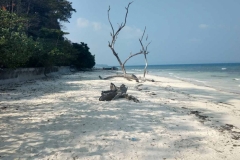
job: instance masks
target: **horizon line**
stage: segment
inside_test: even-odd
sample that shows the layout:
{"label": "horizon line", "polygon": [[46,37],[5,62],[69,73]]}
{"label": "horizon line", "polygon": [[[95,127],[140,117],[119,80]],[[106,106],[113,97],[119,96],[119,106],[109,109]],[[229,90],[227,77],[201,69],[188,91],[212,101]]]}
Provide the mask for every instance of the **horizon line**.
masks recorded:
{"label": "horizon line", "polygon": [[[219,64],[240,64],[240,62],[216,62],[214,63],[181,63],[167,64],[148,64],[148,66],[154,66],[161,65],[159,66],[164,65],[204,65]],[[94,66],[99,65],[114,66],[121,67],[119,65],[115,65],[101,64],[97,64]],[[144,64],[142,65],[126,65],[126,67],[131,66],[146,66]]]}

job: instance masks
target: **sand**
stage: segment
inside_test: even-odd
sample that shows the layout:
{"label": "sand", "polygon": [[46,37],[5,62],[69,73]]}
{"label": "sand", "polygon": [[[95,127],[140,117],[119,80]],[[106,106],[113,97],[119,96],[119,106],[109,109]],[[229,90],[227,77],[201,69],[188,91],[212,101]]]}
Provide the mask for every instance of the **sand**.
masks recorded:
{"label": "sand", "polygon": [[[238,160],[240,156],[240,95],[221,91],[208,87],[199,86],[186,82],[162,77],[158,77],[151,75],[147,75],[148,79],[153,79],[158,82],[150,82],[138,83],[120,78],[108,80],[102,80],[98,79],[98,74],[103,76],[114,74],[112,71],[95,71],[93,72],[77,73],[58,76],[16,84],[0,86],[0,159],[6,160],[17,159],[69,160],[86,159],[92,160],[123,159],[130,159],[147,160],[156,159],[163,160],[176,159],[193,160],[212,159],[216,160],[221,159]],[[124,99],[120,99],[109,102],[103,102],[98,100],[102,90],[108,90],[111,82],[118,86],[125,84],[128,88],[128,93],[138,98],[142,103],[137,103]]]}

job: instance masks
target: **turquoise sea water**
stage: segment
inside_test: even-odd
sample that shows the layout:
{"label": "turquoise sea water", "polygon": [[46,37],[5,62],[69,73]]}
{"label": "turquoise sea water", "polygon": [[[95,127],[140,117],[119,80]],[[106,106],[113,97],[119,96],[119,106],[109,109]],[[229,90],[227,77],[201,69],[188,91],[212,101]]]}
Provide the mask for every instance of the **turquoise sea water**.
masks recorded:
{"label": "turquoise sea water", "polygon": [[[175,65],[149,65],[147,69],[149,73],[150,74],[158,76],[163,76],[190,82],[198,85],[207,86],[220,90],[228,92],[240,94],[240,63],[226,63],[222,64],[197,64]],[[139,74],[143,73],[144,66],[127,66],[127,71],[133,73]]]}

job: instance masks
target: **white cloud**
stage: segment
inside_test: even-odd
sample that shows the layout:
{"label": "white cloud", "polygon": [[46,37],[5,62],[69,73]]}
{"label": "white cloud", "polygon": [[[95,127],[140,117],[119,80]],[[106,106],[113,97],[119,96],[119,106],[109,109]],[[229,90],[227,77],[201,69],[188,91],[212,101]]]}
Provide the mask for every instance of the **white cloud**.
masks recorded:
{"label": "white cloud", "polygon": [[[103,23],[91,21],[87,19],[79,17],[77,20],[77,26],[80,28],[87,28],[89,29],[97,32],[98,31],[111,32],[111,30],[110,26]],[[120,31],[119,38],[126,39],[138,39],[142,37],[143,31],[141,29],[134,27],[126,26]],[[118,28],[119,27],[115,27],[115,33]],[[109,35],[109,33],[106,34]],[[145,37],[147,35],[146,33]]]}
{"label": "white cloud", "polygon": [[102,29],[102,27],[101,23],[95,22],[93,22],[91,23],[95,31],[98,31]]}
{"label": "white cloud", "polygon": [[200,23],[199,28],[204,29],[208,28],[210,26],[206,24],[201,24]]}
{"label": "white cloud", "polygon": [[77,21],[77,26],[81,28],[84,28],[89,26],[89,21],[86,19],[82,18],[78,18]]}
{"label": "white cloud", "polygon": [[90,21],[84,18],[78,18],[77,21],[77,26],[80,28],[84,28],[88,27],[94,30],[94,31],[98,31],[102,29],[103,27],[103,25],[102,24],[98,22]]}

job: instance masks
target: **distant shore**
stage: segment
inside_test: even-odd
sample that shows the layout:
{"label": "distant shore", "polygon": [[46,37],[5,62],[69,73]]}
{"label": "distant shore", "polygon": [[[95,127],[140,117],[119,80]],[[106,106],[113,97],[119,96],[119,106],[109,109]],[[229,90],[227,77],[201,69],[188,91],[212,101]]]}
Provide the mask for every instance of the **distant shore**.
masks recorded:
{"label": "distant shore", "polygon": [[[28,159],[94,159],[185,159],[190,160],[195,159],[199,160],[206,159],[221,159],[238,160],[240,156],[240,125],[239,121],[240,117],[240,96],[236,94],[219,91],[209,87],[202,86],[179,80],[147,74],[147,78],[155,80],[157,82],[150,82],[138,83],[120,78],[116,78],[108,80],[101,80],[97,77],[100,75],[104,77],[110,75],[115,74],[115,71],[100,71],[96,70],[91,72],[68,73],[64,75],[29,81],[20,84],[0,85],[0,159],[4,160],[17,158]],[[114,83],[117,87],[124,83],[128,88],[128,94],[132,95],[138,98],[141,102],[137,103],[123,99],[107,102],[98,100],[103,90],[109,90],[110,83]]]}

